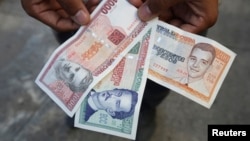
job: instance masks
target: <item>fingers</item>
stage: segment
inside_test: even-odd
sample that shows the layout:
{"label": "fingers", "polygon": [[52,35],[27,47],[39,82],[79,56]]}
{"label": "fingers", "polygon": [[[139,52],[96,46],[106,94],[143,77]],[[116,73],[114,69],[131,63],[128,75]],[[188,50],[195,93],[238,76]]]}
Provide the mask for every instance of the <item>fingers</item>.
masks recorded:
{"label": "fingers", "polygon": [[130,3],[136,7],[138,7],[142,5],[143,3],[143,1],[141,0],[128,0]]}
{"label": "fingers", "polygon": [[89,23],[90,21],[90,17],[88,10],[89,10],[93,11],[95,7],[99,4],[100,0],[88,0],[84,5],[83,0],[21,0],[22,6],[26,13],[32,17],[33,17],[54,29],[58,31],[67,31],[79,29],[80,25],[85,25]]}
{"label": "fingers", "polygon": [[63,8],[71,17],[77,24],[81,25],[85,25],[89,23],[90,21],[90,17],[89,13],[87,9],[82,1],[83,0],[57,0],[57,1]]}
{"label": "fingers", "polygon": [[138,11],[138,15],[140,19],[144,21],[148,21],[158,16],[159,16],[159,14],[163,11],[164,11],[177,4],[184,1],[185,0],[148,0],[140,6]]}
{"label": "fingers", "polygon": [[[33,12],[35,9],[34,10],[33,6],[36,2],[35,0],[35,2],[27,0],[21,0],[21,4],[26,13],[31,16],[34,17],[34,12]],[[39,0],[38,2],[40,2]]]}
{"label": "fingers", "polygon": [[22,4],[22,6],[28,15],[40,21],[54,29],[58,31],[67,31],[74,30],[78,29],[80,25],[75,23],[65,11],[65,10],[61,8],[61,6],[56,1],[42,0],[21,0]]}
{"label": "fingers", "polygon": [[62,32],[76,30],[80,27],[80,25],[75,23],[74,21],[68,18],[64,18],[58,15],[58,13],[51,11],[51,13],[49,12],[44,13],[41,17],[40,20],[52,28],[57,31],[61,31]]}
{"label": "fingers", "polygon": [[[184,30],[194,33],[200,33],[206,30],[215,24],[217,20],[218,14],[218,0],[202,0],[193,2],[191,2],[186,5],[189,5],[189,8],[186,8],[186,9],[190,9],[189,11],[175,12],[177,21],[178,20],[181,20],[182,24],[179,24],[178,28],[179,27]],[[168,22],[171,24],[176,25],[176,20],[172,19],[172,20]],[[179,7],[179,11],[181,11],[181,9],[185,9],[185,8],[181,7]]]}
{"label": "fingers", "polygon": [[102,0],[87,0],[87,2],[85,4],[89,12],[92,13],[94,10],[98,5],[101,1]]}

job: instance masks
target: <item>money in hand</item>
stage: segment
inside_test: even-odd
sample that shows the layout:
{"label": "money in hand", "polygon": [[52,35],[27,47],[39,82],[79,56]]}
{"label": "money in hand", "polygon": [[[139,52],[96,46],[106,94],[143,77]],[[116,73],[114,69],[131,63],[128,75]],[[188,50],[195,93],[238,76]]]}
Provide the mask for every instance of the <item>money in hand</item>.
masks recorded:
{"label": "money in hand", "polygon": [[137,9],[125,0],[106,0],[101,2],[91,16],[92,21],[89,25],[81,27],[76,34],[56,49],[51,56],[37,77],[36,82],[65,113],[71,117],[76,113],[75,120],[75,126],[81,128],[109,134],[131,139],[135,139],[140,107],[147,77],[148,78],[208,108],[212,105],[225,78],[235,58],[236,54],[222,45],[210,39],[190,33],[184,31],[163,22],[155,20],[148,22],[141,22],[137,15]]}
{"label": "money in hand", "polygon": [[137,9],[126,1],[124,0],[107,0],[101,2],[91,16],[93,21],[89,25],[80,28],[78,32],[71,38],[54,51],[50,58],[41,71],[36,80],[37,85],[48,94],[54,102],[58,104],[71,118],[74,115],[84,98],[96,84],[110,72],[120,61],[132,47],[131,45],[140,33],[148,27],[148,23],[140,21],[137,15]]}

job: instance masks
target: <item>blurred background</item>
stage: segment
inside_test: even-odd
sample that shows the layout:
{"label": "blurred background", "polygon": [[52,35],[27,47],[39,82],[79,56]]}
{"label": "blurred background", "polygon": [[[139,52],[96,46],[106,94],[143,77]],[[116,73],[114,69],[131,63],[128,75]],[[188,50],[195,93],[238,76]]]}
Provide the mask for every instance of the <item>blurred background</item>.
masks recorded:
{"label": "blurred background", "polygon": [[[29,141],[33,140],[40,141],[55,141],[59,140],[64,141],[77,141],[81,140],[86,141],[100,140],[105,141],[127,141],[126,139],[85,130],[69,127],[66,123],[66,115],[34,82],[35,79],[50,55],[59,45],[56,41],[50,28],[30,17],[23,11],[19,0],[0,0],[0,84],[0,141]],[[250,124],[250,92],[249,88],[250,84],[250,46],[250,23],[250,0],[221,0],[219,17],[217,23],[208,31],[208,37],[220,43],[229,48],[238,54],[224,82],[212,107],[208,109],[174,92],[172,92],[161,104],[157,110],[157,127],[149,141],[207,141],[207,126],[210,124]]]}

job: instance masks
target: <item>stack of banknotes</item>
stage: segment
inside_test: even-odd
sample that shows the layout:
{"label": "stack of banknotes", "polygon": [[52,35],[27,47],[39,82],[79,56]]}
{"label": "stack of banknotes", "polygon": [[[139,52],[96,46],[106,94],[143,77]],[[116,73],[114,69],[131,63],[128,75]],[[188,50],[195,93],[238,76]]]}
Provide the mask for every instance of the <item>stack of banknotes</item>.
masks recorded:
{"label": "stack of banknotes", "polygon": [[48,95],[68,116],[73,117],[75,114],[75,127],[91,130],[131,139],[135,139],[141,103],[147,79],[151,79],[160,85],[164,86],[208,108],[212,105],[223,82],[231,66],[236,54],[217,42],[210,39],[189,33],[155,19],[148,22],[142,22],[137,16],[137,9],[124,0],[103,0],[91,15],[92,21],[89,25],[81,27],[76,34],[56,49],[51,56],[39,74],[36,80],[37,85],[48,94]]}

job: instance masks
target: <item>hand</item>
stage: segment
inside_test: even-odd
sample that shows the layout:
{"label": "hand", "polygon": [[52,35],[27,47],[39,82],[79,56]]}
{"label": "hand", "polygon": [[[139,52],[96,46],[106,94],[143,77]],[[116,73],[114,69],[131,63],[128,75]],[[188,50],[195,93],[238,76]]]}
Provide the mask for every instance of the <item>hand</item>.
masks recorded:
{"label": "hand", "polygon": [[22,5],[25,11],[31,16],[39,20],[45,24],[49,26],[58,31],[69,31],[78,29],[81,25],[85,25],[89,23],[90,21],[90,17],[89,12],[90,12],[99,4],[99,0],[88,0],[88,2],[84,3],[83,0],[21,0]]}
{"label": "hand", "polygon": [[218,0],[147,0],[144,2],[141,0],[129,0],[132,4],[138,7],[139,7],[138,14],[141,20],[146,21],[150,20],[158,15],[161,20],[178,27],[186,31],[194,33],[199,33],[205,30],[214,25],[217,19],[218,13]]}

